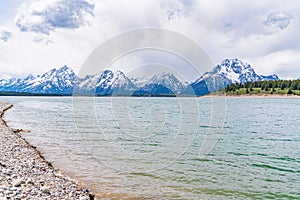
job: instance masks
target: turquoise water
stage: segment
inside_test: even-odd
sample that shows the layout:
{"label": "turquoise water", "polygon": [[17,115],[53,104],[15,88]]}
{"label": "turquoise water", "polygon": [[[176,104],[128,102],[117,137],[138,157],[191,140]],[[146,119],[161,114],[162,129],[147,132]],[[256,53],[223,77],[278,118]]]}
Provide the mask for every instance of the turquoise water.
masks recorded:
{"label": "turquoise water", "polygon": [[[226,98],[221,104],[217,104],[209,98],[108,98],[36,97],[1,97],[0,99],[13,103],[14,107],[5,114],[5,119],[11,127],[30,129],[31,133],[21,133],[25,138],[44,152],[45,157],[58,167],[89,185],[95,192],[104,193],[124,194],[135,197],[156,199],[300,199],[300,99],[277,98]],[[212,148],[203,155],[201,148],[206,145]],[[216,130],[210,140],[206,140],[210,130]],[[213,122],[216,117],[217,123]],[[215,115],[213,110],[217,111]]]}

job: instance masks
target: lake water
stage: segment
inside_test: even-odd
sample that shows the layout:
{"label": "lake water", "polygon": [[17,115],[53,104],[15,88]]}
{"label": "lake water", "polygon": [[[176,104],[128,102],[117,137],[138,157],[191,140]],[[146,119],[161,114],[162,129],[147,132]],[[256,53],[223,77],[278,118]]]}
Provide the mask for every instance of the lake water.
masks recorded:
{"label": "lake water", "polygon": [[30,129],[31,133],[21,133],[30,143],[38,147],[49,161],[70,175],[82,181],[96,192],[110,198],[173,199],[300,199],[300,99],[292,98],[229,98],[216,100],[208,98],[132,98],[120,97],[116,98],[104,97],[95,98],[89,97],[1,97],[0,100],[13,103],[14,107],[5,114],[5,119],[10,127]]}

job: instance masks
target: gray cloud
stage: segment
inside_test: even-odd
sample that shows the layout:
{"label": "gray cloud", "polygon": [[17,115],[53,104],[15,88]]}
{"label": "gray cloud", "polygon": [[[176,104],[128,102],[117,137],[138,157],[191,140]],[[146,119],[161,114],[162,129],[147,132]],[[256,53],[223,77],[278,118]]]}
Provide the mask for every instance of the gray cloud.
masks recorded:
{"label": "gray cloud", "polygon": [[169,21],[177,17],[183,16],[182,15],[182,13],[185,7],[185,5],[179,1],[175,0],[169,0],[162,3],[162,8],[165,9],[165,12]]}
{"label": "gray cloud", "polygon": [[87,0],[42,0],[34,0],[36,1],[26,2],[21,5],[15,18],[15,23],[18,28],[22,31],[27,32],[32,32],[41,33],[49,35],[53,31],[59,28],[70,29],[75,29],[88,24],[94,15],[94,5],[91,1]]}
{"label": "gray cloud", "polygon": [[265,25],[270,26],[276,27],[282,30],[288,27],[292,18],[293,17],[289,14],[277,11],[273,11],[267,15],[267,19],[264,22]]}
{"label": "gray cloud", "polygon": [[54,43],[55,42],[46,38],[48,37],[37,36],[33,38],[33,41],[37,43],[42,43],[46,45],[49,45]]}
{"label": "gray cloud", "polygon": [[[32,73],[39,73],[48,70],[47,66],[57,66],[67,64],[71,66],[79,66],[93,49],[107,39],[120,33],[143,27],[158,27],[180,32],[194,40],[204,48],[216,64],[225,58],[239,58],[249,62],[258,73],[264,74],[281,73],[283,68],[299,77],[300,40],[297,39],[300,33],[300,1],[296,0],[283,1],[279,0],[229,0],[225,1],[215,0],[122,0],[115,1],[107,0],[96,0],[95,5],[89,0],[22,0],[22,4],[15,19],[19,29],[35,33],[29,36],[17,31],[12,34],[14,38],[9,40],[9,45],[0,45],[1,59],[0,67],[13,73],[20,73],[17,67],[6,68],[9,66],[26,66],[26,70]],[[75,28],[86,25],[93,22],[93,26],[88,27],[84,31]],[[36,59],[32,60],[27,58],[35,54]],[[18,41],[21,45],[15,45],[14,41]],[[80,2],[87,6],[79,6]],[[128,59],[128,67],[132,60]],[[15,60],[16,54],[20,58]],[[40,67],[44,65],[44,71]],[[53,8],[58,8],[58,12]],[[51,34],[51,38],[47,34]]]}
{"label": "gray cloud", "polygon": [[9,31],[7,31],[9,30],[3,27],[0,27],[0,41],[5,42],[9,41],[8,40],[12,35],[13,34]]}

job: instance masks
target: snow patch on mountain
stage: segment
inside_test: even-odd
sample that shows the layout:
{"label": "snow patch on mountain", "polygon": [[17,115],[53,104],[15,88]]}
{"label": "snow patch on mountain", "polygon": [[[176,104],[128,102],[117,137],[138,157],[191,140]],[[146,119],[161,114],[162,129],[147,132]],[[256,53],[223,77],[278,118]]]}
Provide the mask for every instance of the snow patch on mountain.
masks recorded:
{"label": "snow patch on mountain", "polygon": [[118,70],[118,71],[114,72],[110,70],[106,70],[98,74],[92,76],[88,76],[85,78],[80,80],[77,88],[80,92],[81,93],[94,93],[98,95],[102,95],[123,94],[129,94],[136,90],[136,87],[126,75],[122,72]]}
{"label": "snow patch on mountain", "polygon": [[130,77],[131,82],[135,84],[136,86],[140,88],[141,87],[142,87],[148,83],[149,79],[150,78],[142,77]]}
{"label": "snow patch on mountain", "polygon": [[162,85],[169,89],[170,90],[174,93],[176,94],[180,93],[185,89],[186,85],[179,80],[174,74],[170,73],[167,73],[166,72],[159,74],[155,75],[149,80],[147,84],[151,84]]}

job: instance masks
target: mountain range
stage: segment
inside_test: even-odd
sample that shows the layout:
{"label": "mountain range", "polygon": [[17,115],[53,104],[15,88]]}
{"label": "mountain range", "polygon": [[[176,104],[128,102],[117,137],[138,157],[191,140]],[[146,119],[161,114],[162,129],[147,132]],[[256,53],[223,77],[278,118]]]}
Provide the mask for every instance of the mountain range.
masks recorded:
{"label": "mountain range", "polygon": [[46,94],[69,95],[75,94],[82,95],[94,95],[105,96],[116,95],[127,96],[131,95],[135,96],[168,95],[194,95],[201,96],[225,87],[230,84],[267,80],[279,80],[278,75],[265,76],[256,74],[253,68],[247,63],[237,59],[225,59],[210,71],[205,73],[201,77],[190,83],[183,83],[173,74],[165,72],[160,74],[155,75],[149,79],[144,79],[137,77],[128,77],[121,71],[114,72],[110,70],[105,70],[98,74],[94,75],[89,75],[83,78],[78,77],[71,68],[64,66],[59,69],[53,69],[41,75],[34,76],[30,75],[24,78],[12,78],[0,80],[0,91],[5,92],[17,92],[39,94]]}

